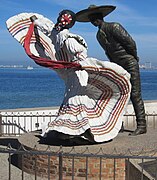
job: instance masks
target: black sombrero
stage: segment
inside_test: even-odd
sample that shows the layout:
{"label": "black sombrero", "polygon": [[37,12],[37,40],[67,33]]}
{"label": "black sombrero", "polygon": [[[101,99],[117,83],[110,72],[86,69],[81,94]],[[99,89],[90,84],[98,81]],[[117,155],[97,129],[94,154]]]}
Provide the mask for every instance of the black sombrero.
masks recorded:
{"label": "black sombrero", "polygon": [[90,5],[87,9],[82,10],[76,13],[76,21],[83,22],[90,22],[89,15],[100,13],[101,13],[104,18],[106,16],[113,11],[116,7],[114,6],[109,5],[103,6]]}

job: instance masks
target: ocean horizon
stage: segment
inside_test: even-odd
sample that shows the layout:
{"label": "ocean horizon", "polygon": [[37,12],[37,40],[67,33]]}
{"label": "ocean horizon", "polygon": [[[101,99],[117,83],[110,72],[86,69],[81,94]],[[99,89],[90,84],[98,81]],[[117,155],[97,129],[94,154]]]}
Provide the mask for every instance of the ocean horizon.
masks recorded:
{"label": "ocean horizon", "polygon": [[[60,106],[63,100],[64,92],[65,86],[64,88],[64,83],[56,73],[56,72],[50,69],[44,68],[35,68],[31,69],[23,68],[0,68],[0,110],[8,109],[31,108],[49,107]],[[140,69],[141,77],[141,82],[142,94],[143,100],[157,100],[157,70],[147,69]]]}

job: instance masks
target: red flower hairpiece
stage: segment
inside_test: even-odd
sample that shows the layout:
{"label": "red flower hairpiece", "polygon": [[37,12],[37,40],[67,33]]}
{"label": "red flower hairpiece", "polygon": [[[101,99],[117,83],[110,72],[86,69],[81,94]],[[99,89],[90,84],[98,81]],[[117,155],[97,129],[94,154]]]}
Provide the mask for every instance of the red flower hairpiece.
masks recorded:
{"label": "red flower hairpiece", "polygon": [[69,14],[63,14],[61,17],[61,22],[63,26],[70,24],[72,20],[72,16]]}

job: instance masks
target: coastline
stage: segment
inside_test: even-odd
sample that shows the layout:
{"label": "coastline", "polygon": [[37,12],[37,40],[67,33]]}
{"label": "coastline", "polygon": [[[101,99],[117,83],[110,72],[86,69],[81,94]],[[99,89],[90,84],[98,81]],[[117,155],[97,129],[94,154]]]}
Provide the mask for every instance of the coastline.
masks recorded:
{"label": "coastline", "polygon": [[[17,69],[15,70],[11,68],[4,71],[0,71],[0,83],[2,84],[0,92],[0,100],[1,104],[0,107],[0,111],[34,111],[35,109],[39,110],[55,109],[59,107],[62,102],[64,98],[64,83],[56,73],[47,69],[38,70],[38,68],[35,68],[32,70],[22,69]],[[157,100],[157,71],[143,70],[141,74],[142,96],[144,101],[148,102],[147,100]]]}
{"label": "coastline", "polygon": [[[145,112],[147,114],[157,113],[157,100],[144,100]],[[127,112],[130,114],[134,114],[134,112],[133,107],[131,103],[129,103],[127,107]]]}

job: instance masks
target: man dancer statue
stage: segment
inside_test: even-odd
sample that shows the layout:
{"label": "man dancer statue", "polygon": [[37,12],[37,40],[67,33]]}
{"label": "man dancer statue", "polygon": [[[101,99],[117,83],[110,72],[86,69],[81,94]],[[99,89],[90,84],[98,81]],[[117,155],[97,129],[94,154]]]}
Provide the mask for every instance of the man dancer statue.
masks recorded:
{"label": "man dancer statue", "polygon": [[90,5],[88,8],[80,11],[76,14],[76,20],[80,22],[91,22],[94,26],[98,27],[97,38],[98,41],[102,47],[104,49],[106,54],[110,61],[116,63],[121,66],[130,73],[131,77],[130,81],[131,81],[132,88],[131,95],[131,99],[134,109],[136,117],[137,127],[135,131],[129,134],[130,135],[134,136],[146,133],[147,131],[146,121],[145,116],[145,112],[144,103],[142,99],[141,92],[141,85],[140,78],[139,65],[138,63],[139,59],[137,55],[136,43],[135,42],[129,34],[119,23],[113,22],[108,22],[104,21],[103,17],[104,17],[114,10],[117,7],[113,6],[100,6]]}

